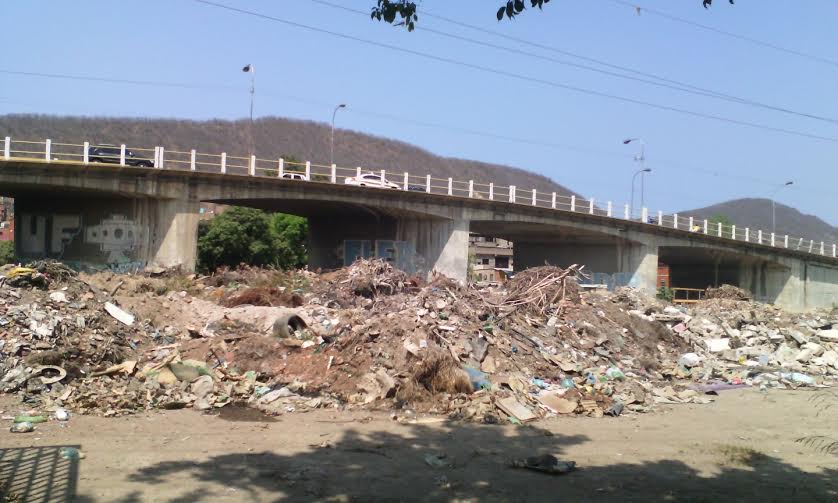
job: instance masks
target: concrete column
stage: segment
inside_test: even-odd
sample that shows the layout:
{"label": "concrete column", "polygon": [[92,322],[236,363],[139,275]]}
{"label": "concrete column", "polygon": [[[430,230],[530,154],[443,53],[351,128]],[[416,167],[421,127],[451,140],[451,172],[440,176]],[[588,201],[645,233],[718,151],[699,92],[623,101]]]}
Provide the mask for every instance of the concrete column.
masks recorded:
{"label": "concrete column", "polygon": [[163,267],[180,267],[187,271],[192,271],[196,268],[197,254],[197,233],[200,203],[196,201],[182,200],[148,200],[149,210],[150,249],[147,260],[148,264]]}
{"label": "concrete column", "polygon": [[417,255],[422,258],[425,265],[423,272],[430,275],[432,271],[436,271],[455,280],[463,282],[467,280],[469,236],[470,221],[460,215],[452,219],[400,219],[397,225],[397,240],[413,244]]}
{"label": "concrete column", "polygon": [[649,294],[655,294],[657,287],[658,247],[653,244],[645,244],[622,240],[617,243],[618,265],[618,272],[630,274],[629,286],[636,288]]}

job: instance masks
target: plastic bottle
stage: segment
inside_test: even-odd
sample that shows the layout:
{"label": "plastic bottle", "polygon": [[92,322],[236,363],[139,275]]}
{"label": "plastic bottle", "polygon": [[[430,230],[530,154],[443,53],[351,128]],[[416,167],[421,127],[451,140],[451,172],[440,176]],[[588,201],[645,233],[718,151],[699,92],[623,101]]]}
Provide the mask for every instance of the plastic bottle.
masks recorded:
{"label": "plastic bottle", "polygon": [[606,370],[605,374],[609,379],[620,380],[625,380],[625,375],[621,370],[616,367],[611,367]]}
{"label": "plastic bottle", "polygon": [[29,422],[21,422],[13,424],[10,428],[10,433],[26,433],[34,431],[35,428],[33,424]]}

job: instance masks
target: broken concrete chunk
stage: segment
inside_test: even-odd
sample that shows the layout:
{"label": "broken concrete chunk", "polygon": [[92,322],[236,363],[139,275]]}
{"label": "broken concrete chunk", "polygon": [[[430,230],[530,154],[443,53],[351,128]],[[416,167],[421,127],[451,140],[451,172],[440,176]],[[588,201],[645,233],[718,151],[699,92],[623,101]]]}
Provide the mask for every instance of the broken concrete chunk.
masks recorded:
{"label": "broken concrete chunk", "polygon": [[818,332],[817,331],[817,335],[822,341],[838,342],[838,329],[831,329],[829,330],[822,330]]}
{"label": "broken concrete chunk", "polygon": [[487,355],[481,364],[481,371],[488,373],[492,373],[496,372],[496,366],[495,359],[491,355]]}
{"label": "broken concrete chunk", "polygon": [[109,302],[106,302],[104,307],[106,311],[109,314],[120,322],[127,326],[132,326],[135,320],[134,316],[115,305]]}
{"label": "broken concrete chunk", "polygon": [[709,339],[705,339],[704,342],[709,352],[719,353],[730,349],[729,339],[725,338],[713,338]]}
{"label": "broken concrete chunk", "polygon": [[523,423],[531,421],[537,418],[535,414],[522,404],[513,396],[503,399],[497,400],[496,404],[499,409],[509,416],[513,417]]}
{"label": "broken concrete chunk", "polygon": [[578,406],[578,402],[561,397],[554,393],[548,393],[538,397],[539,402],[553,411],[560,414],[569,414],[574,412]]}

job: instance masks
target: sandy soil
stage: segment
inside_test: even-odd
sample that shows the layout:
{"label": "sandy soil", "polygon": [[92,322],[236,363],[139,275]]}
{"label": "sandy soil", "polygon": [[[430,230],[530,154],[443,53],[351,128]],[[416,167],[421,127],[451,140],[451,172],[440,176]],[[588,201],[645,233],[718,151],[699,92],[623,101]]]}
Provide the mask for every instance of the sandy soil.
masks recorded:
{"label": "sandy soil", "polygon": [[[0,479],[13,484],[23,501],[131,502],[440,501],[454,502],[627,501],[838,501],[838,457],[794,441],[806,435],[822,435],[838,439],[838,415],[812,402],[813,392],[761,392],[745,389],[723,392],[714,404],[669,406],[656,413],[609,418],[555,418],[527,426],[496,426],[439,422],[400,424],[381,414],[328,411],[289,414],[269,421],[239,409],[224,410],[221,416],[207,416],[191,410],[155,412],[119,419],[75,416],[65,425],[51,421],[29,434],[0,433]],[[509,467],[510,459],[547,452],[576,462],[579,470],[559,477]],[[62,460],[57,451],[62,446],[79,446],[86,456],[76,463]],[[2,414],[15,413],[21,406],[11,397],[0,397]],[[432,467],[425,461],[428,455],[445,455],[450,467]]]}

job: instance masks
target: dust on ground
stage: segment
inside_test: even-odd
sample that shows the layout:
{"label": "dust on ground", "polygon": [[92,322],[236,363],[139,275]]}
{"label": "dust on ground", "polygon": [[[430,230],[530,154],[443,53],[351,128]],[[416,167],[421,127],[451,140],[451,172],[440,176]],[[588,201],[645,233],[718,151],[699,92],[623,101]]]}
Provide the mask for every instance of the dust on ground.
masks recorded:
{"label": "dust on ground", "polygon": [[[631,501],[707,501],[824,502],[838,499],[838,458],[794,441],[803,437],[834,435],[835,416],[828,420],[811,401],[816,392],[739,389],[725,391],[710,405],[663,405],[658,413],[597,420],[581,417],[555,417],[524,426],[442,422],[436,417],[419,415],[410,423],[400,423],[381,412],[320,410],[268,419],[253,409],[223,408],[219,414],[207,415],[193,410],[151,411],[128,417],[107,419],[95,416],[74,416],[66,423],[47,423],[30,435],[5,436],[0,455],[0,473],[11,473],[10,459],[63,446],[77,446],[85,456],[75,463],[74,502],[188,501],[192,502],[331,501],[364,502],[414,501],[475,502]],[[576,462],[577,470],[564,475],[551,475],[510,467],[511,460],[544,453]],[[19,487],[45,485],[45,480],[18,478]],[[12,397],[0,397],[0,411],[17,408]],[[44,457],[35,462],[47,469],[53,458]],[[67,494],[64,487],[51,487],[55,494]],[[24,463],[19,470],[34,466]]]}

